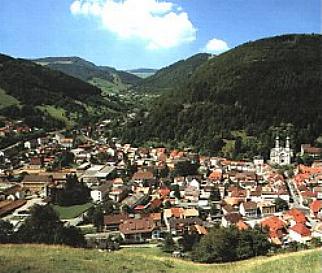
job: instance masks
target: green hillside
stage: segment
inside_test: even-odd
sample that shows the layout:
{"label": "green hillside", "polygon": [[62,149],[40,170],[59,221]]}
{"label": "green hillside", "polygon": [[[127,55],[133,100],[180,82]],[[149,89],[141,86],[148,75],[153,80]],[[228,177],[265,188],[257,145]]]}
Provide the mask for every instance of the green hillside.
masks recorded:
{"label": "green hillside", "polygon": [[76,122],[85,122],[93,119],[107,112],[123,111],[124,105],[115,98],[111,97],[105,98],[101,95],[102,91],[98,88],[93,86],[78,79],[48,68],[36,64],[30,61],[21,59],[16,59],[0,54],[0,115],[6,116],[13,119],[23,119],[28,125],[49,129],[66,126],[71,126]]}
{"label": "green hillside", "polygon": [[187,82],[193,73],[198,67],[209,59],[210,55],[208,54],[197,54],[187,59],[179,61],[167,67],[163,68],[158,71],[153,75],[145,79],[135,86],[135,90],[139,92],[156,93],[163,93],[179,86]]}
{"label": "green hillside", "polygon": [[111,253],[105,252],[102,253],[97,250],[90,250],[78,249],[56,246],[32,245],[3,245],[0,249],[0,272],[13,273],[21,272],[26,273],[70,273],[74,272],[83,273],[99,273],[103,272],[124,273],[195,273],[269,273],[281,272],[286,273],[317,273],[321,272],[321,250],[312,250],[288,254],[279,255],[271,257],[261,257],[250,260],[228,264],[208,265],[198,264],[178,259],[172,258],[164,254],[158,249],[126,249]]}
{"label": "green hillside", "polygon": [[137,76],[123,71],[119,71],[111,67],[103,66],[97,66],[94,64],[78,57],[46,57],[48,58],[35,59],[34,62],[43,66],[56,70],[60,71],[66,74],[92,84],[98,87],[107,93],[114,92],[123,91],[131,86],[139,83],[141,79]]}
{"label": "green hillside", "polygon": [[[272,135],[270,128],[283,124],[289,124],[292,143],[298,145],[306,142],[310,143],[322,133],[322,35],[286,35],[277,37],[269,38],[247,43],[218,56],[210,59],[198,68],[183,87],[175,89],[158,99],[151,107],[149,117],[132,123],[133,128],[123,134],[123,138],[130,142],[129,136],[132,136],[132,141],[139,143],[149,140],[165,143],[183,143],[214,152],[221,145],[220,138],[229,139],[235,139],[231,131],[245,130],[247,136],[258,136],[258,143],[253,141],[245,150],[264,151],[271,145],[268,135]],[[136,124],[142,124],[139,128]]]}
{"label": "green hillside", "polygon": [[3,108],[10,107],[8,106],[18,105],[19,103],[19,101],[15,98],[7,94],[4,90],[0,88],[0,109]]}

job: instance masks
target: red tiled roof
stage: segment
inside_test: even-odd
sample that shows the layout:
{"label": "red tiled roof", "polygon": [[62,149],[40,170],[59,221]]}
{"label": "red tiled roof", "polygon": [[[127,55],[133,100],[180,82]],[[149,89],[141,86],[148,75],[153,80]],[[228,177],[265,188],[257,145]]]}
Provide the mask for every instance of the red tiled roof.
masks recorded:
{"label": "red tiled roof", "polygon": [[301,174],[302,173],[317,174],[318,174],[322,173],[322,168],[320,167],[310,167],[303,165],[299,165],[298,168]]}
{"label": "red tiled roof", "polygon": [[171,215],[172,213],[173,217],[178,218],[182,217],[183,213],[184,213],[184,209],[182,208],[171,208]]}
{"label": "red tiled roof", "polygon": [[236,227],[240,230],[245,230],[249,228],[249,225],[244,222],[243,220],[239,220],[236,225]]}
{"label": "red tiled roof", "polygon": [[299,223],[290,228],[290,230],[292,230],[297,233],[304,237],[305,236],[309,236],[311,235],[311,231],[303,224]]}
{"label": "red tiled roof", "polygon": [[297,209],[293,208],[285,212],[285,215],[291,217],[295,220],[296,223],[300,223],[304,224],[306,222],[306,218],[304,213]]}
{"label": "red tiled roof", "polygon": [[166,187],[161,188],[159,190],[159,194],[163,197],[168,196],[170,193],[170,189]]}
{"label": "red tiled roof", "polygon": [[214,171],[209,175],[209,179],[214,180],[220,180],[222,177],[222,173],[219,171]]}
{"label": "red tiled roof", "polygon": [[143,205],[137,205],[135,208],[135,210],[142,210],[146,207]]}
{"label": "red tiled roof", "polygon": [[154,221],[160,221],[161,219],[161,213],[152,213],[148,216]]}
{"label": "red tiled roof", "polygon": [[155,208],[159,208],[161,206],[162,202],[162,200],[160,199],[155,199],[151,201],[150,204],[150,208],[155,209]]}
{"label": "red tiled roof", "polygon": [[301,195],[304,197],[312,198],[317,197],[317,193],[315,193],[311,191],[307,190],[308,191],[301,192]]}
{"label": "red tiled roof", "polygon": [[279,238],[282,236],[282,232],[285,227],[285,223],[282,220],[275,216],[270,216],[261,221],[261,226],[264,227],[268,228],[270,238]]}
{"label": "red tiled roof", "polygon": [[322,200],[317,200],[313,201],[310,205],[310,208],[313,213],[316,214],[322,209]]}

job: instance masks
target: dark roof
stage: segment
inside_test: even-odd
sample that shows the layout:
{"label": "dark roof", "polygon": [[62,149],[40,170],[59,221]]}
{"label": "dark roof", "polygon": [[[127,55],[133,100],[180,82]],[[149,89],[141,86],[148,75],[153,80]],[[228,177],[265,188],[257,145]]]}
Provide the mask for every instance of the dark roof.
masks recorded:
{"label": "dark roof", "polygon": [[310,154],[322,154],[322,148],[314,147],[304,147],[304,152]]}
{"label": "dark roof", "polygon": [[119,227],[120,232],[124,234],[125,235],[141,233],[149,233],[153,231],[154,230],[156,226],[154,222],[151,218],[145,217],[147,218],[137,219],[129,219],[120,224]]}
{"label": "dark roof", "polygon": [[250,201],[248,202],[243,203],[244,209],[247,210],[252,210],[257,209],[257,203],[255,202]]}
{"label": "dark roof", "polygon": [[130,217],[126,214],[116,214],[114,215],[104,215],[104,225],[117,225],[121,224],[124,220],[128,219]]}
{"label": "dark roof", "polygon": [[9,195],[17,193],[15,192],[20,192],[22,189],[21,185],[15,184],[17,185],[12,185],[12,186],[2,191],[2,193],[5,195]]}
{"label": "dark roof", "polygon": [[229,213],[236,211],[230,204],[227,204],[223,206],[222,209],[223,209]]}
{"label": "dark roof", "polygon": [[169,223],[172,228],[177,226],[178,225],[186,225],[188,226],[197,224],[198,225],[203,225],[203,221],[198,217],[190,217],[188,218],[170,218]]}
{"label": "dark roof", "polygon": [[242,219],[241,215],[238,213],[231,213],[224,216],[224,218],[229,222],[235,224]]}
{"label": "dark roof", "polygon": [[135,173],[132,178],[134,179],[132,180],[149,180],[154,178],[154,176],[152,172],[148,171],[139,171]]}
{"label": "dark roof", "polygon": [[51,177],[47,175],[26,175],[23,180],[22,182],[24,183],[29,182],[33,182],[33,183],[37,182],[41,183],[52,182],[52,177]]}
{"label": "dark roof", "polygon": [[102,193],[106,193],[110,191],[112,186],[113,181],[112,183],[112,181],[108,181],[100,185],[97,189],[98,190],[102,192]]}
{"label": "dark roof", "polygon": [[28,201],[24,200],[16,200],[6,204],[5,206],[1,207],[0,212],[0,216],[1,216],[5,215],[14,210],[24,205]]}

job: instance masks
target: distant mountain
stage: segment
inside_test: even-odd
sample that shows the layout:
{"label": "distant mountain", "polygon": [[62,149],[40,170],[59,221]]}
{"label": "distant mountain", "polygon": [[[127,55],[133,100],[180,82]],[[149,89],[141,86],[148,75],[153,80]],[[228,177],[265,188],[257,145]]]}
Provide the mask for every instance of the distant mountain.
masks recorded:
{"label": "distant mountain", "polygon": [[103,111],[111,109],[116,112],[122,107],[119,102],[112,101],[112,98],[106,98],[102,97],[100,89],[83,81],[47,67],[39,65],[31,61],[21,59],[17,59],[4,55],[0,55],[0,115],[6,116],[10,118],[17,118],[26,120],[28,124],[39,127],[53,128],[54,127],[61,127],[79,120],[85,121],[94,115],[100,115]]}
{"label": "distant mountain", "polygon": [[[293,144],[309,143],[322,134],[322,35],[285,35],[246,43],[211,59],[204,55],[197,69],[185,78],[186,83],[179,88],[175,88],[178,83],[177,78],[183,79],[170,72],[181,66],[185,67],[186,61],[179,62],[161,71],[142,82],[141,89],[148,91],[172,89],[163,96],[159,97],[151,107],[149,116],[134,120],[132,126],[127,124],[128,131],[124,131],[123,138],[127,141],[142,143],[149,140],[153,140],[159,143],[183,143],[208,151],[213,151],[217,149],[220,138],[233,139],[232,131],[242,130],[248,135],[257,137],[258,142],[253,139],[242,149],[248,152],[268,151],[273,133],[271,127],[288,125]],[[279,133],[286,134],[285,130]]]}
{"label": "distant mountain", "polygon": [[126,72],[133,74],[141,78],[145,78],[149,77],[153,75],[158,71],[157,69],[143,68],[139,68],[137,69],[127,70]]}
{"label": "distant mountain", "polygon": [[162,93],[168,90],[171,90],[178,87],[187,82],[196,69],[210,58],[211,54],[201,53],[193,56],[188,59],[179,61],[167,67],[163,68],[159,70],[153,75],[145,79],[137,84],[134,89],[139,92],[156,93]]}
{"label": "distant mountain", "polygon": [[115,92],[122,91],[133,85],[137,84],[142,80],[138,76],[122,71],[117,70],[114,68],[106,66],[96,66],[95,64],[78,57],[49,57],[45,58],[35,59],[33,61],[40,65],[48,67],[48,68],[60,71],[66,74],[82,80],[92,84],[100,88],[107,93],[111,92]]}

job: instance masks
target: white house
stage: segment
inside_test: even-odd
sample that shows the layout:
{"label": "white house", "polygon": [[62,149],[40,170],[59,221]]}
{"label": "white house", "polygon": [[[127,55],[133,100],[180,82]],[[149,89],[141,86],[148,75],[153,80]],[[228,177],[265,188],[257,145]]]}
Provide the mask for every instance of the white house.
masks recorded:
{"label": "white house", "polygon": [[301,243],[306,243],[311,240],[311,231],[303,224],[299,223],[289,228],[289,236],[292,241],[295,241]]}
{"label": "white house", "polygon": [[108,194],[111,188],[111,183],[105,183],[100,186],[91,190],[90,195],[94,202],[102,202],[107,194]]}
{"label": "white house", "polygon": [[256,174],[261,175],[263,174],[264,160],[265,159],[261,156],[256,156],[255,158],[254,156],[253,162],[255,166],[256,172]]}

